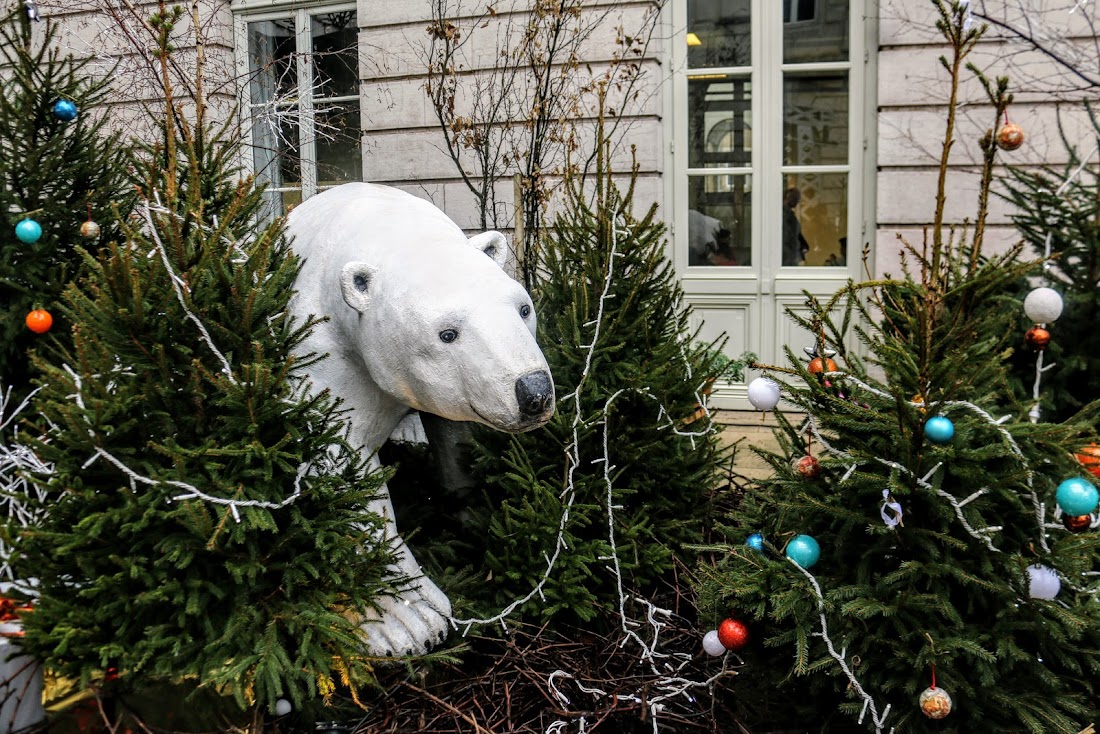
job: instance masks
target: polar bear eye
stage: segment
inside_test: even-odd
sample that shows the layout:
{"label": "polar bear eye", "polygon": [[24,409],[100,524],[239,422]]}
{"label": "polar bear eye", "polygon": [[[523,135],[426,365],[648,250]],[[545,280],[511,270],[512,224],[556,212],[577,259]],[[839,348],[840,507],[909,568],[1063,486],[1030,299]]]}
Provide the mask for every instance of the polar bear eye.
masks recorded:
{"label": "polar bear eye", "polygon": [[526,319],[531,315],[531,306],[525,304],[520,307],[519,311],[521,318]]}
{"label": "polar bear eye", "polygon": [[458,336],[457,330],[451,329],[447,329],[439,332],[439,338],[445,343],[450,343],[456,340]]}

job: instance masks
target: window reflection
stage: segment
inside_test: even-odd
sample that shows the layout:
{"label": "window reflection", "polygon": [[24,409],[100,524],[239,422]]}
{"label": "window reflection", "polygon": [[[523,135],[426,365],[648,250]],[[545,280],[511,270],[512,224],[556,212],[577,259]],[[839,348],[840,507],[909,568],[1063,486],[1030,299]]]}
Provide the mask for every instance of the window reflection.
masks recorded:
{"label": "window reflection", "polygon": [[784,101],[783,124],[785,165],[816,165],[845,164],[848,160],[848,72],[811,73],[786,73],[784,80]]}
{"label": "window reflection", "polygon": [[849,60],[849,12],[850,0],[779,0],[783,5],[784,22],[783,49],[783,63],[833,62]]}
{"label": "window reflection", "polygon": [[788,176],[788,184],[783,193],[783,215],[782,264],[786,266],[846,266],[848,257],[847,244],[847,173],[814,173]]}
{"label": "window reflection", "polygon": [[752,134],[751,127],[751,83],[749,77],[721,74],[689,76],[689,167],[747,167],[751,165]]}
{"label": "window reflection", "polygon": [[688,68],[708,68],[746,66],[751,65],[751,29],[750,0],[688,0]]}
{"label": "window reflection", "polygon": [[747,175],[708,175],[689,177],[688,241],[689,247],[689,266],[751,266],[751,177]]}

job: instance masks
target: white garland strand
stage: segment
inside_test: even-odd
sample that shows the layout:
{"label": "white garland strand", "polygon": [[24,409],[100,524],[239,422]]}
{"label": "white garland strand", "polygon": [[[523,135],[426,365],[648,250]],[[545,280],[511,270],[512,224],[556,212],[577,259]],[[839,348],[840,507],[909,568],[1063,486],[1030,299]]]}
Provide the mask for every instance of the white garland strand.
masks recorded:
{"label": "white garland strand", "polygon": [[[499,624],[507,631],[506,619],[518,609],[536,597],[546,600],[543,592],[562,553],[568,550],[564,535],[576,497],[574,474],[580,464],[581,428],[602,424],[602,456],[591,462],[601,464],[606,493],[609,555],[600,559],[608,562],[616,584],[620,627],[624,635],[620,648],[632,642],[639,647],[639,658],[656,678],[650,690],[633,694],[614,693],[614,699],[647,706],[654,734],[658,734],[659,715],[671,698],[684,697],[691,701],[690,690],[708,689],[719,679],[734,673],[724,667],[718,674],[699,682],[678,675],[694,658],[688,653],[665,653],[660,650],[661,635],[674,613],[636,595],[630,599],[645,608],[645,622],[650,632],[648,641],[637,631],[644,623],[630,618],[626,609],[627,597],[616,547],[615,511],[623,508],[614,501],[608,420],[613,402],[626,393],[638,394],[657,403],[657,428],[692,441],[714,431],[713,426],[700,430],[686,430],[648,389],[619,389],[607,399],[597,419],[585,420],[581,394],[590,374],[605,321],[606,309],[616,275],[615,262],[619,256],[618,237],[631,235],[620,213],[613,227],[607,268],[594,319],[583,325],[593,329],[591,341],[581,346],[585,351],[584,365],[576,389],[561,398],[573,402],[572,436],[565,453],[569,464],[563,489],[559,496],[563,501],[553,553],[544,555],[548,567],[530,592],[514,600],[493,616],[482,618],[450,618],[452,626],[466,636],[474,626]],[[572,703],[558,685],[559,680],[571,680],[582,693],[603,699],[613,695],[603,690],[581,685],[572,673],[556,669],[547,678],[549,693],[565,708]],[[546,734],[564,734],[571,725],[560,718],[547,725]],[[706,416],[710,416],[705,396],[696,391],[696,397]],[[577,734],[586,732],[586,718],[579,717]],[[681,352],[687,365],[686,352],[681,344]]]}
{"label": "white garland strand", "polygon": [[[813,634],[823,640],[830,656],[836,661],[848,679],[851,688],[856,691],[863,700],[863,707],[857,723],[862,724],[868,711],[870,711],[876,734],[881,734],[885,726],[885,721],[891,711],[891,704],[887,704],[885,708],[880,715],[874,698],[868,694],[857,679],[847,661],[845,648],[838,653],[829,635],[828,624],[824,609],[825,603],[821,588],[815,577],[807,570],[788,557],[790,563],[809,580],[814,591],[819,614],[820,631]],[[889,731],[894,732],[893,726]]]}
{"label": "white garland strand", "polygon": [[[28,478],[35,476],[49,476],[54,468],[40,459],[31,448],[21,443],[16,419],[28,406],[30,401],[40,388],[33,391],[15,407],[11,408],[12,392],[10,386],[6,391],[0,384],[0,512],[7,516],[7,521],[24,528],[35,524],[41,519],[47,494],[39,485]],[[19,583],[9,563],[11,548],[5,543],[0,541],[0,583]],[[9,430],[11,434],[10,441],[5,435]]]}

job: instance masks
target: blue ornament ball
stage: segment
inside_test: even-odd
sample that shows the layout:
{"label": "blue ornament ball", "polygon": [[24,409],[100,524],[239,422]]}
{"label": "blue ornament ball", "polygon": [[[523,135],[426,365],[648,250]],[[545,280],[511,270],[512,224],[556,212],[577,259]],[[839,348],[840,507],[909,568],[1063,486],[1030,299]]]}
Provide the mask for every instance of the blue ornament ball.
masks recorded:
{"label": "blue ornament ball", "polygon": [[929,419],[925,424],[924,431],[927,438],[932,442],[936,444],[945,444],[949,442],[953,439],[955,433],[955,429],[952,421],[945,417],[941,416],[936,416]]}
{"label": "blue ornament ball", "polygon": [[1074,477],[1063,481],[1058,487],[1056,493],[1057,503],[1064,513],[1076,517],[1090,514],[1095,511],[1100,503],[1100,494],[1095,486],[1081,478]]}
{"label": "blue ornament ball", "polygon": [[754,551],[760,552],[764,552],[764,539],[761,533],[753,533],[746,538],[745,544]]}
{"label": "blue ornament ball", "polygon": [[69,100],[65,99],[60,99],[55,103],[53,111],[56,118],[66,122],[74,120],[78,114],[78,108],[76,104]]}
{"label": "blue ornament ball", "polygon": [[791,560],[803,568],[808,569],[815,565],[819,559],[821,553],[819,544],[813,537],[800,534],[791,539],[786,548],[786,556]]}
{"label": "blue ornament ball", "polygon": [[35,219],[26,218],[17,223],[15,230],[16,237],[22,242],[26,244],[33,244],[41,238],[42,234],[42,227]]}

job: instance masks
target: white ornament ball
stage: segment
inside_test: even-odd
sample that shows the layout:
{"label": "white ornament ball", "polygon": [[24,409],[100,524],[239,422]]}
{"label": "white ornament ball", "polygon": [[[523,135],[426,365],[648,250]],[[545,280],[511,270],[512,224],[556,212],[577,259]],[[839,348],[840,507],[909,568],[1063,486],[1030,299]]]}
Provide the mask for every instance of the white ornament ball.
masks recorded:
{"label": "white ornament ball", "polygon": [[1024,310],[1029,319],[1037,323],[1050,323],[1056,321],[1063,311],[1063,299],[1054,289],[1043,287],[1032,290],[1026,297],[1024,303]]}
{"label": "white ornament ball", "polygon": [[775,381],[764,377],[757,377],[749,383],[747,391],[748,400],[757,410],[770,411],[778,404],[780,396],[780,387]]}
{"label": "white ornament ball", "polygon": [[711,630],[704,635],[702,644],[704,650],[708,655],[717,657],[725,654],[726,649],[720,640],[717,630]]}
{"label": "white ornament ball", "polygon": [[1033,598],[1047,600],[1052,600],[1058,595],[1060,588],[1060,581],[1056,573],[1048,567],[1039,564],[1028,567],[1029,583],[1029,595]]}
{"label": "white ornament ball", "polygon": [[292,709],[292,705],[288,700],[279,698],[275,703],[274,710],[275,715],[280,716],[285,716],[291,713]]}

